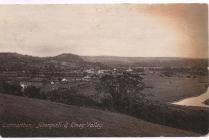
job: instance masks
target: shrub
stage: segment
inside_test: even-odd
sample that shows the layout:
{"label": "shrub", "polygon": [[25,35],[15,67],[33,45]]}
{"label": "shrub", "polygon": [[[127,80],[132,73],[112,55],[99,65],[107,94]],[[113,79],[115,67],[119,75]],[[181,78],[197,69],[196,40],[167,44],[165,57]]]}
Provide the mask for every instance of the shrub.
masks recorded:
{"label": "shrub", "polygon": [[28,97],[33,98],[45,99],[45,95],[41,94],[40,90],[41,89],[34,86],[28,86],[24,91],[24,95]]}
{"label": "shrub", "polygon": [[8,94],[12,95],[21,96],[23,95],[21,91],[21,87],[19,85],[10,83],[8,82],[0,82],[0,92],[4,94]]}

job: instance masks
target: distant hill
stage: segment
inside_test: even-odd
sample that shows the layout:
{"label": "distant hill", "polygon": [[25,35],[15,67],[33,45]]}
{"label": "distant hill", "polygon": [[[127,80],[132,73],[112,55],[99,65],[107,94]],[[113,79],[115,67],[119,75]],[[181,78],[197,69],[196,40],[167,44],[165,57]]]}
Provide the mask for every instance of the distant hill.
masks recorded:
{"label": "distant hill", "polygon": [[[120,114],[106,111],[102,111],[94,109],[87,108],[68,105],[35,99],[31,99],[24,97],[20,97],[9,95],[0,94],[0,124],[1,136],[6,137],[26,137],[63,136],[61,137],[70,136],[199,136],[199,134],[174,128],[169,127],[148,122],[125,115]],[[72,122],[76,122],[77,124],[90,122],[93,123],[97,122],[97,123],[102,125],[101,129],[97,129],[92,127],[84,127],[83,129],[76,127],[60,128],[51,127],[53,128],[46,128],[43,124],[55,124],[61,122],[63,122],[71,124]],[[32,126],[27,128],[15,127],[10,127],[9,129],[7,124],[32,124]],[[39,129],[34,127],[39,126]],[[37,125],[41,123],[42,122],[42,125]]]}
{"label": "distant hill", "polygon": [[204,68],[204,69],[208,67],[208,60],[206,59],[197,59],[175,58],[166,58],[138,57],[126,57],[104,56],[81,56],[73,54],[67,53],[59,55],[52,57],[38,57],[26,55],[22,55],[17,53],[0,53],[0,71],[37,71],[35,72],[42,71],[55,71],[72,70],[70,69],[79,70],[89,68],[93,68],[97,69],[104,68],[108,68],[114,66],[127,66],[127,67],[131,66],[140,67],[144,66],[153,67],[153,66],[158,67],[193,67]]}
{"label": "distant hill", "polygon": [[202,67],[207,67],[208,65],[208,60],[206,59],[201,59],[183,58],[177,58],[159,57],[126,57],[108,56],[82,56],[82,57],[85,61],[92,62],[99,62],[108,65],[124,65],[133,66],[131,65],[138,66],[144,66],[169,67],[197,67],[195,66]]}
{"label": "distant hill", "polygon": [[44,58],[47,59],[51,59],[57,61],[64,61],[68,62],[81,63],[85,61],[79,56],[74,54],[66,53],[64,54],[62,54],[54,57]]}
{"label": "distant hill", "polygon": [[31,71],[57,71],[73,69],[79,69],[83,67],[103,67],[103,65],[97,63],[89,62],[84,61],[80,56],[68,53],[69,54],[62,54],[57,56],[51,57],[37,57],[33,56],[23,55],[16,53],[0,53],[0,71]]}
{"label": "distant hill", "polygon": [[8,62],[13,62],[11,61],[16,62],[22,63],[20,62],[24,61],[27,62],[38,61],[42,59],[38,57],[28,56],[30,55],[23,55],[16,53],[0,53],[0,62],[3,63],[7,61]]}
{"label": "distant hill", "polygon": [[6,60],[9,61],[21,62],[22,61],[28,62],[47,61],[52,61],[50,60],[58,61],[75,62],[84,62],[84,61],[80,56],[68,53],[69,54],[62,54],[57,56],[51,57],[38,57],[26,55],[24,55],[16,53],[0,53],[0,61]]}

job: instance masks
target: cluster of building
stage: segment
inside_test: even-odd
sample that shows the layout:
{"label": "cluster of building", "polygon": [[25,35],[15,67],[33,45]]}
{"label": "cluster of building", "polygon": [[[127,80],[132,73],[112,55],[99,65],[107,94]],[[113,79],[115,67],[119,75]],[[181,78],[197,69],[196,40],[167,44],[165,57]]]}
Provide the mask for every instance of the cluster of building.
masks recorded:
{"label": "cluster of building", "polygon": [[52,90],[62,87],[65,88],[69,88],[73,86],[77,86],[86,85],[84,84],[92,81],[93,82],[105,75],[118,75],[124,73],[122,72],[135,73],[135,71],[130,67],[126,69],[119,69],[115,68],[109,69],[95,69],[93,68],[87,69],[80,71],[62,72],[59,76],[43,77],[44,76],[39,77],[35,77],[30,79],[19,82],[19,84],[21,87],[23,91],[29,86],[34,86],[38,88],[48,88]]}

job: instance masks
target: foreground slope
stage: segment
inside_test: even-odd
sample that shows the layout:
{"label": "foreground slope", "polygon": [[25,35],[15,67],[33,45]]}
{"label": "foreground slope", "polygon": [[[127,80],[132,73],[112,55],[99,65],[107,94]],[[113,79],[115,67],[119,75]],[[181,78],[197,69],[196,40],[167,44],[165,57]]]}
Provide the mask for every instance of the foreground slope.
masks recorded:
{"label": "foreground slope", "polygon": [[138,119],[125,115],[110,112],[106,111],[102,111],[94,109],[61,104],[36,99],[32,99],[21,97],[0,94],[0,107],[1,135],[5,137],[12,137],[16,136],[20,137],[35,136],[198,136],[199,134],[178,129],[168,127],[161,125],[151,123]]}

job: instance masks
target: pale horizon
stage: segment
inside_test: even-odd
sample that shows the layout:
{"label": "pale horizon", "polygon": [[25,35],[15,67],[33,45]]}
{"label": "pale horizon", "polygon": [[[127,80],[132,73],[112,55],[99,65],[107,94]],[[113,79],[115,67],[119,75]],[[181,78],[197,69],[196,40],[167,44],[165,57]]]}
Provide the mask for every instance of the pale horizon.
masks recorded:
{"label": "pale horizon", "polygon": [[27,54],[15,52],[0,52],[0,54],[6,53],[10,54],[9,53],[13,54],[14,53],[27,56],[38,57],[42,58],[47,57],[53,57],[58,56],[64,54],[68,54],[77,55],[81,57],[119,57],[124,58],[122,57],[127,58],[171,58],[172,60],[172,58],[176,59],[174,58],[179,59],[177,58],[182,59],[208,59],[208,57],[204,58],[204,57],[197,58],[189,57],[166,57],[150,56],[121,56],[105,55],[81,55],[73,53],[63,53],[54,55],[44,56],[40,56]]}

